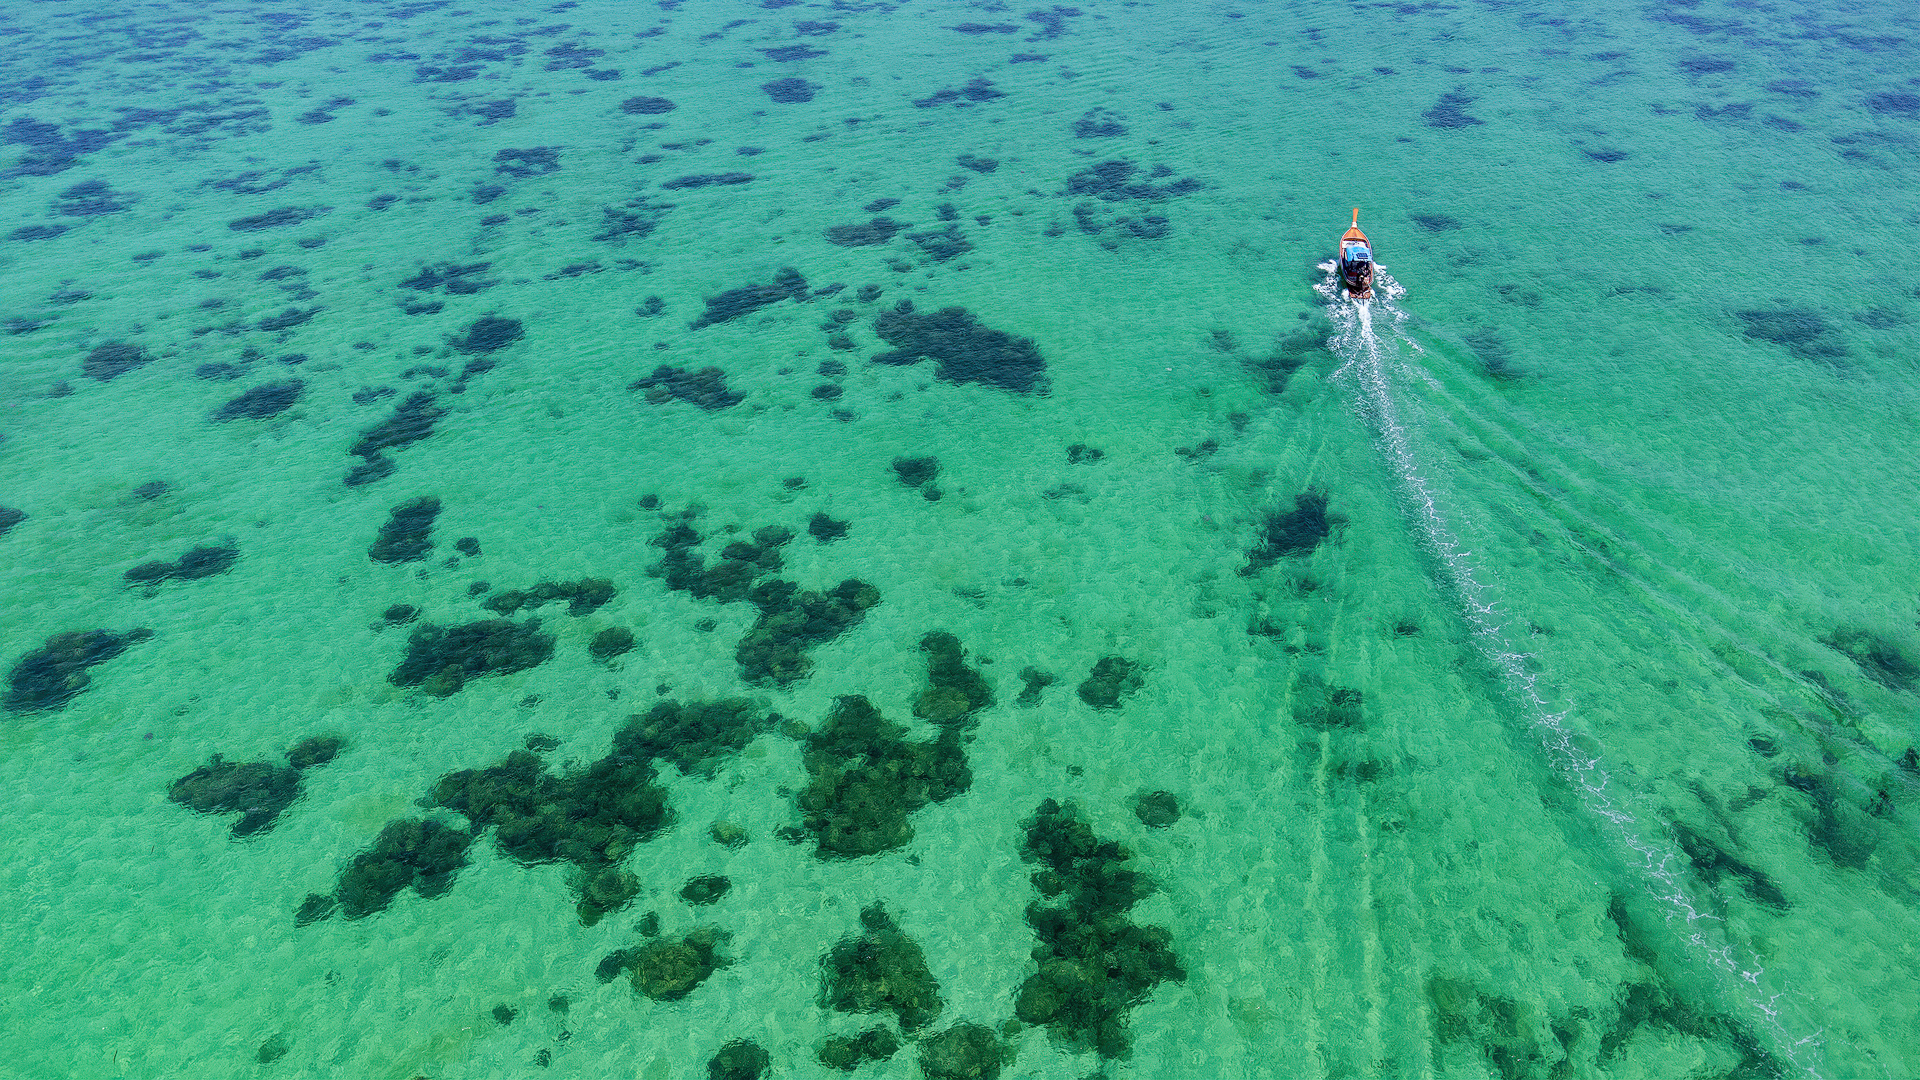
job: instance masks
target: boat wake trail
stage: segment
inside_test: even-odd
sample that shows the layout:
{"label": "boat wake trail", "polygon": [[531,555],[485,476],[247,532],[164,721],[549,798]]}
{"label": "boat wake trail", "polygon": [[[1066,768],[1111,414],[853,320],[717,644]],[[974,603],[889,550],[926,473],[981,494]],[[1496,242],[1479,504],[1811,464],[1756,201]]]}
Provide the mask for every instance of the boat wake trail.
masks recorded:
{"label": "boat wake trail", "polygon": [[1745,1021],[1770,1052],[1809,1076],[1822,1077],[1822,1036],[1817,1026],[1804,1021],[1798,999],[1773,984],[1758,957],[1727,934],[1710,898],[1696,896],[1686,861],[1664,823],[1652,813],[1634,813],[1635,796],[1614,782],[1597,740],[1569,725],[1574,709],[1540,672],[1535,655],[1516,645],[1494,581],[1450,525],[1444,497],[1402,414],[1394,380],[1432,380],[1413,363],[1424,351],[1404,330],[1408,315],[1396,304],[1406,290],[1377,267],[1372,301],[1351,301],[1342,294],[1333,261],[1322,264],[1327,276],[1318,286],[1335,331],[1328,345],[1342,363],[1333,377],[1347,389],[1355,409],[1372,427],[1377,448],[1397,480],[1402,509],[1430,559],[1439,585],[1454,598],[1474,645],[1529,728],[1551,771],[1574,792],[1612,854],[1664,915],[1700,970],[1716,973],[1714,991],[1744,1006]]}

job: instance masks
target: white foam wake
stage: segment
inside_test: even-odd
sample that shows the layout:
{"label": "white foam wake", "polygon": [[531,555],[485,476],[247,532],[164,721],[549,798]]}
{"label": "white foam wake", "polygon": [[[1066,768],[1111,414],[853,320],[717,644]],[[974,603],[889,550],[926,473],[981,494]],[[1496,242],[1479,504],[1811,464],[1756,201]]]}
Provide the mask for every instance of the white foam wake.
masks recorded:
{"label": "white foam wake", "polygon": [[[1770,985],[1767,971],[1751,951],[1724,934],[1710,903],[1694,898],[1685,861],[1663,822],[1634,814],[1628,804],[1636,799],[1615,785],[1591,735],[1579,739],[1569,725],[1572,704],[1559,696],[1537,671],[1536,656],[1515,644],[1493,582],[1448,523],[1443,502],[1399,414],[1393,380],[1396,375],[1425,375],[1406,361],[1423,351],[1404,329],[1407,313],[1396,304],[1406,290],[1377,266],[1372,301],[1352,301],[1340,294],[1337,275],[1331,259],[1321,267],[1327,274],[1318,289],[1335,328],[1329,347],[1342,362],[1333,377],[1349,389],[1355,408],[1373,428],[1377,448],[1397,479],[1404,512],[1432,559],[1439,582],[1455,599],[1476,648],[1497,674],[1510,700],[1526,719],[1553,773],[1578,792],[1583,808],[1594,817],[1598,833],[1616,846],[1615,855],[1665,912],[1693,955],[1720,973],[1725,990],[1749,1007],[1750,1017],[1771,1051],[1815,1078],[1821,1076],[1822,1032],[1798,1021],[1798,1001]],[[1795,1026],[1812,1029],[1810,1034],[1792,1034],[1782,1011],[1794,1004]],[[1375,329],[1376,316],[1382,320],[1385,339]]]}

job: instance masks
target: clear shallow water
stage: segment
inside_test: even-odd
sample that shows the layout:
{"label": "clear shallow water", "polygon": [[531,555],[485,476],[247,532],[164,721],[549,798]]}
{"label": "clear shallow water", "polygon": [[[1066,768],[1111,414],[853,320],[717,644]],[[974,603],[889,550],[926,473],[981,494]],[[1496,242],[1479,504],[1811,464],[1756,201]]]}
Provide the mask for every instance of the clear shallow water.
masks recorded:
{"label": "clear shallow water", "polygon": [[[822,1041],[899,1020],[829,1007],[821,962],[876,900],[920,951],[941,1002],[894,1057],[855,1074],[915,1076],[931,1042],[965,1022],[994,1028],[1014,1076],[1903,1076],[1914,1075],[1915,691],[1914,141],[1920,126],[1909,10],[1695,7],[1088,7],[1052,18],[975,6],[504,9],[16,6],[6,22],[0,502],[27,514],[0,539],[0,650],[13,671],[64,632],[149,628],[59,706],[8,712],[0,768],[13,801],[0,872],[13,992],[0,1013],[0,1055],[18,1075],[699,1076],[724,1042],[754,1040],[777,1075],[824,1076]],[[566,862],[526,865],[483,834],[441,895],[295,925],[393,819],[470,820],[429,800],[443,775],[495,765],[538,731],[554,774],[595,761],[653,703],[744,695],[815,732],[849,693],[931,745],[924,634],[953,633],[994,697],[962,725],[966,790],[911,812],[912,840],[866,858],[820,858],[795,803],[812,779],[803,729],[768,730],[705,769],[657,766],[674,821],[619,860],[640,886],[630,905],[584,927]],[[1046,798],[1066,801],[1156,885],[1121,917],[1164,930],[1184,975],[1132,994],[1125,1059],[1011,1020],[1037,967],[1026,825]],[[759,610],[674,588],[659,538],[690,507],[706,560],[765,525],[794,530],[776,577],[816,590],[858,577],[881,598],[781,686],[737,662]],[[489,594],[594,577],[618,591],[591,613],[538,610],[553,658],[441,694],[393,682],[414,628],[382,619],[396,603],[443,627],[490,618]],[[1034,341],[1045,381],[950,382],[931,363],[882,365],[884,314],[904,299]],[[233,814],[194,814],[167,792],[210,758],[272,763],[307,736],[346,739],[266,831],[232,839]],[[730,962],[676,1002],[595,975],[608,953],[717,927]],[[1316,270],[1356,203],[1396,285],[1361,320]],[[427,558],[384,564],[367,555],[394,507],[438,497]],[[726,395],[655,402],[631,385],[661,366],[723,369]],[[130,587],[126,571],[206,545],[239,553],[225,573]],[[706,326],[707,302],[792,267],[807,290]],[[445,413],[419,441],[349,453],[417,392]],[[1139,686],[1099,709],[1074,691],[1108,655],[1138,663]],[[244,390],[298,379],[298,400],[272,416],[215,419]],[[939,500],[902,482],[896,459],[937,457]],[[732,888],[710,907],[681,900],[684,882],[719,873]],[[909,226],[878,244],[833,243],[878,215]],[[613,626],[634,631],[633,651],[597,662],[588,644]],[[1173,792],[1180,820],[1149,827],[1135,796]],[[472,338],[485,317],[519,320],[520,337]],[[828,543],[807,530],[817,512],[849,526]],[[1023,668],[1057,677],[1022,705]],[[1327,536],[1297,512],[1326,495]],[[384,455],[391,474],[343,482]]]}

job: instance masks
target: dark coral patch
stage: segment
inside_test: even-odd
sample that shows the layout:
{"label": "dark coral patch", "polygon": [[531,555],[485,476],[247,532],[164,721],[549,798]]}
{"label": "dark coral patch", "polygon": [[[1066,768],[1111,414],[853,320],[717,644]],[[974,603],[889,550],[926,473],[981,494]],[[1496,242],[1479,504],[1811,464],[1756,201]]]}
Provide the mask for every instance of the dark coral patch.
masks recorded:
{"label": "dark coral patch", "polygon": [[692,931],[680,940],[660,940],[643,947],[634,955],[632,981],[636,990],[656,1001],[672,1001],[684,998],[721,967],[730,962],[716,951],[729,935],[711,928]]}
{"label": "dark coral patch", "polygon": [[559,170],[559,147],[534,147],[521,149],[504,149],[494,154],[495,172],[519,178],[531,178],[549,175]]}
{"label": "dark coral patch", "polygon": [[259,214],[240,218],[229,222],[229,229],[239,232],[250,232],[301,224],[326,212],[329,207],[315,207],[307,208],[284,206]]}
{"label": "dark coral patch", "polygon": [[493,827],[496,846],[506,855],[527,866],[565,860],[592,874],[616,866],[634,846],[655,835],[672,821],[664,790],[655,783],[656,774],[651,764],[617,752],[563,776],[554,776],[535,753],[517,749],[499,764],[481,770],[463,770],[446,775],[434,787],[433,802],[467,816],[477,830]]}
{"label": "dark coral patch", "polygon": [[1302,673],[1295,681],[1291,698],[1291,713],[1297,722],[1319,731],[1326,731],[1338,728],[1361,728],[1365,725],[1364,692],[1356,688],[1328,684],[1319,674],[1310,671]]}
{"label": "dark coral patch", "polygon": [[785,299],[807,300],[807,286],[805,280],[795,269],[787,268],[777,272],[771,285],[749,285],[724,292],[707,300],[705,313],[690,324],[690,329],[698,330],[707,326],[729,321]]}
{"label": "dark coral patch", "polygon": [[795,583],[774,578],[756,583],[757,578],[780,567],[779,547],[791,540],[792,531],[777,525],[755,530],[752,542],[734,541],[723,550],[721,560],[710,569],[695,548],[702,542],[701,534],[683,519],[651,542],[667,550],[664,559],[650,571],[665,580],[670,588],[687,591],[696,596],[726,602],[747,599],[760,609],[760,617],[735,649],[744,677],[750,684],[786,686],[806,676],[812,666],[806,650],[835,637],[862,620],[867,609],[880,601],[878,591],[861,581],[850,579],[825,592],[801,589]]}
{"label": "dark coral patch", "polygon": [[703,875],[689,880],[678,893],[687,903],[698,906],[710,905],[724,897],[731,888],[731,880],[722,875]]}
{"label": "dark coral patch", "polygon": [[451,344],[460,351],[471,354],[491,352],[509,345],[523,336],[523,326],[520,320],[487,316],[472,323],[463,336],[454,340]]}
{"label": "dark coral patch", "polygon": [[916,700],[913,710],[916,716],[940,726],[968,724],[976,712],[991,705],[993,701],[992,689],[980,672],[966,665],[964,648],[953,634],[936,630],[923,637],[919,647],[929,655],[929,687]]}
{"label": "dark coral patch", "polygon": [[1871,95],[1864,100],[1870,111],[1883,115],[1891,114],[1911,118],[1920,117],[1920,94],[1904,91],[1887,91]]}
{"label": "dark coral patch", "polygon": [[822,1065],[850,1073],[865,1062],[890,1060],[900,1047],[899,1038],[885,1027],[873,1027],[854,1037],[830,1036],[823,1041],[817,1051],[816,1058]]}
{"label": "dark coral patch", "polygon": [[712,928],[699,928],[678,939],[658,939],[636,948],[616,950],[599,964],[599,976],[606,982],[626,971],[635,989],[653,1000],[674,1002],[687,996],[718,969],[731,962],[717,951],[730,937],[725,932]]}
{"label": "dark coral patch", "polygon": [[[467,863],[466,853],[475,836],[429,819],[403,819],[387,823],[370,850],[360,853],[341,875],[335,898],[344,917],[356,920],[386,909],[401,891],[412,886],[422,898],[436,898],[450,889],[456,872]],[[311,895],[295,921],[306,922],[325,917],[334,907],[325,896]]]}
{"label": "dark coral patch", "polygon": [[789,77],[762,84],[761,88],[775,103],[802,103],[810,101],[819,87],[801,78]]}
{"label": "dark coral patch", "polygon": [[156,560],[129,569],[123,576],[130,585],[155,585],[170,579],[196,580],[228,572],[238,560],[238,548],[231,542],[219,545],[202,545],[189,550],[178,559],[171,562]]}
{"label": "dark coral patch", "polygon": [[841,938],[821,961],[822,975],[820,1005],[842,1012],[861,1013],[888,1011],[895,1013],[904,1032],[924,1027],[942,1008],[938,982],[933,978],[920,946],[901,931],[879,902],[861,910],[862,935]]}
{"label": "dark coral patch", "polygon": [[648,401],[653,404],[663,404],[676,398],[709,411],[716,411],[740,404],[744,396],[727,389],[724,370],[712,365],[693,371],[660,364],[651,375],[629,384],[628,389],[644,391]]}
{"label": "dark coral patch", "polygon": [[430,531],[441,509],[440,499],[432,496],[423,496],[393,507],[388,521],[381,526],[378,536],[369,549],[369,557],[375,561],[390,563],[421,560],[431,552]]}
{"label": "dark coral patch", "polygon": [[105,181],[95,180],[75,185],[63,191],[57,199],[55,205],[57,212],[65,216],[97,216],[125,211],[131,205],[132,199],[123,193],[115,193]]}
{"label": "dark coral patch", "polygon": [[13,507],[0,506],[0,536],[4,536],[16,526],[26,519],[28,515],[23,511]]}
{"label": "dark coral patch", "polygon": [[1177,822],[1181,815],[1178,798],[1172,793],[1165,790],[1139,793],[1132,801],[1134,812],[1142,823],[1152,828],[1166,828]]}
{"label": "dark coral patch", "polygon": [[418,686],[432,696],[445,697],[459,691],[469,679],[485,675],[510,673],[531,668],[552,658],[555,637],[540,633],[538,619],[520,623],[495,618],[446,628],[430,623],[417,627],[410,636],[408,654],[388,679],[397,686]]}
{"label": "dark coral patch", "polygon": [[1745,892],[1755,901],[1782,911],[1790,906],[1786,897],[1769,875],[1730,854],[1705,834],[1680,822],[1674,822],[1674,832],[1681,848],[1707,885],[1717,888],[1727,876],[1739,879]]}
{"label": "dark coral patch", "polygon": [[936,360],[938,378],[955,383],[977,382],[1024,394],[1041,389],[1045,363],[1031,338],[1020,338],[983,326],[966,308],[950,307],[929,315],[916,314],[910,301],[903,301],[897,307],[876,317],[875,332],[895,349],[872,358],[878,363],[910,364],[925,356]]}
{"label": "dark coral patch", "polygon": [[899,481],[906,487],[923,490],[937,479],[939,468],[938,459],[932,456],[898,457],[892,461],[892,467]]}
{"label": "dark coral patch", "polygon": [[1117,708],[1123,697],[1129,696],[1144,685],[1141,664],[1119,656],[1106,656],[1097,662],[1086,679],[1078,686],[1078,695],[1087,704],[1098,709],[1108,710]]}
{"label": "dark coral patch", "polygon": [[886,243],[906,225],[886,217],[874,217],[867,222],[829,227],[826,231],[828,241],[839,246],[849,247],[872,246]]}
{"label": "dark coral patch", "polygon": [[762,711],[746,698],[732,698],[712,701],[659,702],[645,715],[634,715],[614,737],[614,753],[640,760],[667,760],[685,774],[712,777],[723,758],[739,752],[758,735],[772,728],[780,717]]}
{"label": "dark coral patch", "polygon": [[1460,129],[1484,124],[1483,120],[1468,114],[1465,110],[1476,100],[1474,96],[1459,92],[1450,92],[1443,95],[1433,107],[1422,115],[1428,126],[1444,129]]}
{"label": "dark coral patch", "polygon": [[139,628],[121,634],[100,630],[66,632],[49,637],[41,648],[22,658],[11,671],[5,705],[8,711],[18,713],[61,708],[91,684],[87,669],[119,655],[132,645],[152,638],[152,630]]}
{"label": "dark coral patch", "polygon": [[627,906],[641,892],[641,884],[635,874],[615,868],[609,867],[596,871],[580,873],[574,880],[578,898],[576,910],[582,926],[594,926],[604,917]]}
{"label": "dark coral patch", "polygon": [[1345,523],[1341,515],[1328,513],[1329,496],[1316,487],[1296,495],[1294,509],[1284,513],[1269,513],[1263,522],[1254,548],[1249,554],[1249,565],[1240,572],[1244,575],[1250,575],[1284,558],[1307,556],[1330,535],[1333,526]]}
{"label": "dark coral patch", "polygon": [[278,766],[265,762],[228,762],[215,753],[207,764],[173,782],[169,790],[168,799],[201,813],[241,813],[241,818],[231,827],[233,837],[243,837],[270,829],[279,815],[299,797],[302,770],[331,761],[345,742],[337,736],[305,739],[288,752],[288,766]]}
{"label": "dark coral patch", "polygon": [[661,187],[667,190],[680,190],[714,186],[735,186],[752,182],[755,178],[754,174],[737,171],[719,173],[686,175],[662,182]]}
{"label": "dark coral patch", "polygon": [[387,420],[367,430],[349,452],[365,461],[350,471],[346,479],[348,486],[355,486],[383,478],[394,471],[394,463],[382,451],[407,445],[430,436],[437,421],[448,411],[439,405],[434,391],[421,390],[410,395]]}
{"label": "dark coral patch", "polygon": [[114,342],[95,347],[83,361],[83,375],[99,381],[109,381],[127,372],[151,362],[155,358],[145,348],[134,344]]}
{"label": "dark coral patch", "polygon": [[905,845],[915,835],[908,816],[930,803],[944,801],[968,790],[972,778],[957,726],[944,729],[934,741],[916,742],[905,740],[906,728],[885,719],[863,696],[840,696],[822,729],[807,737],[803,757],[811,782],[794,798],[804,817],[804,829],[816,837],[816,854],[823,858],[853,858],[881,853]]}
{"label": "dark coral patch", "polygon": [[407,445],[432,435],[434,424],[448,411],[438,405],[434,392],[422,390],[410,395],[387,420],[364,433],[362,437],[349,451],[356,456],[369,457],[383,450]]}
{"label": "dark coral patch", "polygon": [[622,111],[630,115],[659,115],[672,111],[677,105],[667,98],[644,96],[638,96],[624,100],[621,106]]}
{"label": "dark coral patch", "polygon": [[212,415],[215,421],[229,421],[239,419],[266,419],[284,412],[299,400],[306,384],[298,379],[266,384],[251,389],[229,401]]}
{"label": "dark coral patch", "polygon": [[760,1080],[771,1063],[771,1057],[767,1050],[749,1040],[736,1039],[725,1044],[707,1063],[708,1080]]}
{"label": "dark coral patch", "polygon": [[609,661],[635,648],[635,636],[631,630],[623,627],[609,627],[597,633],[591,641],[588,648],[589,654],[593,659],[604,662]]}
{"label": "dark coral patch", "polygon": [[[1163,184],[1134,178],[1139,166],[1125,160],[1111,160],[1099,163],[1069,176],[1065,188],[1065,193],[1072,196],[1094,197],[1106,202],[1135,201],[1162,202],[1170,198],[1192,194],[1205,186],[1195,178],[1180,178]],[[1152,175],[1156,180],[1172,175],[1172,170],[1157,166]]]}
{"label": "dark coral patch", "polygon": [[1848,350],[1834,327],[1816,312],[1806,309],[1741,310],[1734,313],[1746,326],[1744,336],[1782,346],[1797,358],[1835,365],[1846,357]]}
{"label": "dark coral patch", "polygon": [[866,610],[879,602],[880,594],[869,583],[849,578],[826,593],[800,589],[791,582],[774,579],[755,587],[746,597],[760,609],[760,617],[739,643],[735,653],[745,679],[749,684],[785,687],[809,674],[812,664],[807,649],[835,638],[862,620]]}
{"label": "dark coral patch", "polygon": [[1821,639],[1822,643],[1845,655],[1859,667],[1862,673],[1891,690],[1912,690],[1920,683],[1920,666],[1910,659],[1892,642],[1880,635],[1861,628],[1842,628]]}
{"label": "dark coral patch", "polygon": [[568,614],[577,617],[590,614],[610,601],[616,593],[616,588],[608,578],[587,578],[572,582],[542,581],[529,590],[504,590],[491,596],[482,606],[501,615],[512,615],[523,609],[536,609],[554,600],[565,599],[569,601]]}
{"label": "dark coral patch", "polygon": [[1070,801],[1064,806],[1048,798],[1027,822],[1023,858],[1043,865],[1031,877],[1038,892],[1052,903],[1032,903],[1025,915],[1040,943],[1032,953],[1038,969],[1024,981],[1016,1001],[1015,1014],[1021,1022],[1047,1025],[1055,1038],[1071,1047],[1090,1049],[1107,1058],[1125,1057],[1131,1049],[1126,1015],[1161,981],[1184,981],[1185,973],[1171,949],[1171,936],[1164,928],[1132,924],[1123,914],[1152,890],[1146,878],[1126,866],[1132,856],[1122,844],[1100,841]]}
{"label": "dark coral patch", "polygon": [[270,828],[273,822],[298,796],[299,771],[287,766],[278,766],[265,762],[229,762],[216,753],[207,764],[176,780],[169,790],[169,799],[202,813],[241,812],[242,818],[231,827],[234,837],[246,836]]}
{"label": "dark coral patch", "polygon": [[963,1022],[923,1040],[920,1045],[919,1065],[926,1080],[996,1080],[1005,1064],[1013,1060],[1013,1053],[990,1028],[977,1023]]}

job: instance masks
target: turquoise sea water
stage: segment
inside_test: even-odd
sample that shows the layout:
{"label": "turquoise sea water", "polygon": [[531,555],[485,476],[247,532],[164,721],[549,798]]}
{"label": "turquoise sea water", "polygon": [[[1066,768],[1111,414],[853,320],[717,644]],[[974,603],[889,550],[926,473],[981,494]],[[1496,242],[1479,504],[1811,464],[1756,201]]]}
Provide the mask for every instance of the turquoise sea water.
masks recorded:
{"label": "turquoise sea water", "polygon": [[[767,3],[9,4],[0,28],[0,506],[1,787],[0,1076],[41,1077],[1907,1077],[1920,1075],[1920,483],[1920,259],[1920,21],[1909,4],[1123,4]],[[1338,296],[1327,260],[1356,205],[1384,268],[1369,306]]]}

